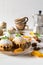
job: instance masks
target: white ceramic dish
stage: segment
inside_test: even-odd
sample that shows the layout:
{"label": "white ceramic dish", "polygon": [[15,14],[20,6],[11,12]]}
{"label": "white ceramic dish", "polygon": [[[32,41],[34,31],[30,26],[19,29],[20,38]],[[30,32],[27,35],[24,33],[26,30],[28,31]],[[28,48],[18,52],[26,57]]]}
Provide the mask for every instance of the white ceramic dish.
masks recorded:
{"label": "white ceramic dish", "polygon": [[10,51],[0,51],[1,53],[12,56],[17,55],[27,54],[32,52],[32,47],[30,46],[29,48],[22,52],[16,54]]}

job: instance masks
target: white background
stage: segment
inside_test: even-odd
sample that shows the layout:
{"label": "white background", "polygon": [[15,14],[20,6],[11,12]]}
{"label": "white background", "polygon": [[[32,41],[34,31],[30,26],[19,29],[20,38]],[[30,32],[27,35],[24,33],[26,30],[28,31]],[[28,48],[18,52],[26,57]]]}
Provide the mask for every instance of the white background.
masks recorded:
{"label": "white background", "polygon": [[[0,0],[0,22],[5,21],[10,23],[8,25],[10,26],[11,23],[15,23],[14,22],[14,21],[17,17],[18,18],[26,16],[29,18],[29,22],[28,20],[29,25],[33,23],[33,21],[31,21],[32,16],[33,14],[37,14],[39,10],[42,10],[43,12],[43,0]],[[31,22],[31,23],[30,24],[30,22]],[[14,24],[12,24],[12,25],[13,25]]]}
{"label": "white background", "polygon": [[[30,19],[31,19],[32,14],[34,14],[38,13],[38,10],[42,10],[43,12],[43,0],[0,0],[0,22],[5,21],[8,23],[8,26],[13,26],[15,24],[11,24],[15,22],[13,21],[17,18],[18,18],[26,16],[29,18],[29,21],[30,23],[31,22],[31,24],[29,23],[29,25],[30,25],[32,25],[33,21],[32,22],[31,21]],[[43,59],[35,58],[24,57],[20,56],[22,57],[14,56],[12,57],[11,55],[11,57],[6,55],[0,54],[0,65],[43,65]]]}

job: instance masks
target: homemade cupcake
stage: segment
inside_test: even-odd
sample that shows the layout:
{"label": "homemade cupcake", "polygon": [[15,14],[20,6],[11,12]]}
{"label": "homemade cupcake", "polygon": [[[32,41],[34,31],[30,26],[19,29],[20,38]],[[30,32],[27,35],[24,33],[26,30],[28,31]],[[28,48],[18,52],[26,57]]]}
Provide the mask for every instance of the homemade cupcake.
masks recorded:
{"label": "homemade cupcake", "polygon": [[4,35],[8,37],[10,41],[11,40],[12,41],[15,36],[15,34],[12,34],[7,31],[3,33],[5,34]]}
{"label": "homemade cupcake", "polygon": [[6,28],[6,22],[3,21],[0,25],[0,26],[2,29]]}
{"label": "homemade cupcake", "polygon": [[0,28],[4,31],[2,32],[6,31],[7,24],[6,23],[6,22],[3,21],[0,25]]}
{"label": "homemade cupcake", "polygon": [[9,33],[14,34],[16,30],[14,27],[10,27],[8,30]]}
{"label": "homemade cupcake", "polygon": [[4,35],[3,34],[3,31],[0,27],[0,36]]}
{"label": "homemade cupcake", "polygon": [[22,48],[24,50],[30,47],[31,43],[26,41],[20,34],[17,34],[13,40],[13,43],[17,50],[17,48]]}
{"label": "homemade cupcake", "polygon": [[2,39],[0,41],[0,50],[3,51],[11,51],[13,45],[11,41],[5,36],[6,37],[2,37]]}

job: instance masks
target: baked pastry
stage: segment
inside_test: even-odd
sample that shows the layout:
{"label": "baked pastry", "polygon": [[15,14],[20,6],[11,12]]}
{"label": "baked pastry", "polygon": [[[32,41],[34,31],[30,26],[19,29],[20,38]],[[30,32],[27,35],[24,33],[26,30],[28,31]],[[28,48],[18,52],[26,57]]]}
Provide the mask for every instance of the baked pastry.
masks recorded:
{"label": "baked pastry", "polygon": [[7,26],[6,22],[3,21],[0,25],[0,27],[3,31],[4,33],[6,30],[6,24]]}
{"label": "baked pastry", "polygon": [[9,33],[14,34],[16,30],[14,27],[10,27],[8,30]]}
{"label": "baked pastry", "polygon": [[3,31],[0,27],[0,36],[4,35],[3,34]]}
{"label": "baked pastry", "polygon": [[25,41],[24,40],[20,35],[19,37],[17,36],[12,40],[17,44],[21,44],[27,42]]}
{"label": "baked pastry", "polygon": [[13,39],[15,36],[15,34],[10,34],[7,30],[5,33],[4,31],[4,35],[8,37],[10,39],[8,40],[13,40]]}
{"label": "baked pastry", "polygon": [[30,47],[31,43],[32,42],[28,42],[19,34],[17,34],[13,40],[13,43],[17,50],[17,48],[22,48],[24,50]]}
{"label": "baked pastry", "polygon": [[6,22],[3,21],[0,25],[0,26],[2,29],[6,28]]}
{"label": "baked pastry", "polygon": [[1,39],[0,44],[0,50],[3,51],[11,51],[13,45],[11,41],[9,39],[5,39],[7,37],[3,37],[5,38],[3,39]]}

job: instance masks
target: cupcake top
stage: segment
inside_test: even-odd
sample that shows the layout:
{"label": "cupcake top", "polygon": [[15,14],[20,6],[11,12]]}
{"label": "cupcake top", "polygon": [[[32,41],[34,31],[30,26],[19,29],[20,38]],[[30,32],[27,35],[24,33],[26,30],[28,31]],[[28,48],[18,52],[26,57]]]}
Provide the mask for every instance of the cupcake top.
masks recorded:
{"label": "cupcake top", "polygon": [[3,39],[0,41],[0,44],[12,44],[12,42],[10,40],[6,39],[7,40]]}
{"label": "cupcake top", "polygon": [[19,34],[17,34],[13,40],[16,44],[22,44],[26,42],[26,40]]}
{"label": "cupcake top", "polygon": [[7,38],[9,37],[3,36],[0,41],[0,44],[12,44],[12,42]]}

